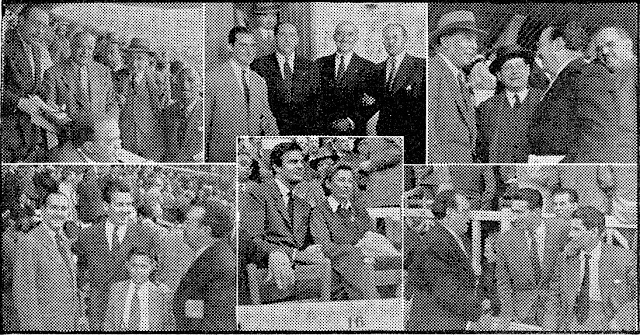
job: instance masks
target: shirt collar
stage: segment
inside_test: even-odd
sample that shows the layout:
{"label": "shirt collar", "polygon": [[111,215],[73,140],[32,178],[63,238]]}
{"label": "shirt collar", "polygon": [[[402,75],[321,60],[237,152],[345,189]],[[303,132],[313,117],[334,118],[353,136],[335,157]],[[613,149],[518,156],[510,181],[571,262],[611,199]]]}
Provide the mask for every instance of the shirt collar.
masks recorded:
{"label": "shirt collar", "polygon": [[526,88],[525,89],[519,92],[513,92],[506,90],[507,97],[509,102],[512,107],[515,103],[515,95],[517,94],[519,97],[521,104],[525,100],[528,95],[529,90],[530,89]]}
{"label": "shirt collar", "polygon": [[402,52],[392,57],[395,59],[395,67],[398,68],[404,59],[406,55],[406,50],[403,50]]}
{"label": "shirt collar", "polygon": [[287,59],[287,57],[281,53],[277,51],[276,52],[276,57],[279,63],[281,64],[288,60],[291,61],[292,65],[295,60],[295,51],[291,54],[289,58]]}
{"label": "shirt collar", "polygon": [[[151,283],[148,279],[147,281],[139,285],[140,286],[140,290],[147,289]],[[134,290],[136,285],[131,279],[129,282],[129,290]]]}
{"label": "shirt collar", "polygon": [[288,197],[290,192],[291,192],[289,188],[281,181],[277,178],[274,178],[274,180],[280,192],[283,197],[287,196]]}
{"label": "shirt collar", "polygon": [[450,70],[456,79],[457,80],[459,73],[462,73],[460,69],[455,66],[449,59],[448,57],[441,53],[438,53],[438,55],[442,58],[446,65]]}
{"label": "shirt collar", "polygon": [[[338,207],[341,205],[334,196],[331,195],[326,198],[331,209],[334,213],[337,212]],[[350,209],[351,207],[351,202],[349,201],[347,201],[347,203],[345,207],[345,209]]]}
{"label": "shirt collar", "polygon": [[[589,252],[590,255],[592,260],[599,260],[601,255],[602,243],[603,242],[598,242],[598,243],[594,249]],[[582,252],[582,256],[586,255],[587,253],[587,252],[583,250]]]}
{"label": "shirt collar", "polygon": [[340,56],[344,56],[344,58],[345,66],[347,66],[349,64],[352,57],[354,53],[353,51],[348,52],[343,54],[336,51],[336,55],[335,59],[338,64],[339,64],[340,58]]}
{"label": "shirt collar", "polygon": [[204,252],[206,249],[210,247],[210,245],[205,245],[196,251],[195,256],[193,259],[194,261],[198,259]]}
{"label": "shirt collar", "polygon": [[543,222],[534,230],[534,234],[537,236],[541,236],[545,233],[546,229],[546,225],[543,219]]}

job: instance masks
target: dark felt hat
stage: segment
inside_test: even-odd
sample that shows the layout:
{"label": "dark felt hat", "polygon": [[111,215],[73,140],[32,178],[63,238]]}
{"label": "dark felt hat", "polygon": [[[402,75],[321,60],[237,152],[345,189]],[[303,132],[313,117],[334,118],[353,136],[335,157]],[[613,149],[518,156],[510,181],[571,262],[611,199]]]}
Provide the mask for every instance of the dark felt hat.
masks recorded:
{"label": "dark felt hat", "polygon": [[438,43],[438,38],[448,33],[461,30],[474,32],[478,34],[486,35],[485,31],[477,28],[474,13],[469,11],[455,11],[444,14],[439,18],[436,30],[429,33],[429,43],[432,47]]}
{"label": "dark felt hat", "polygon": [[511,59],[516,58],[522,58],[526,64],[531,64],[534,60],[532,52],[517,45],[508,45],[500,47],[496,50],[496,59],[490,64],[489,69],[490,73],[495,76],[501,69],[504,63]]}
{"label": "dark felt hat", "polygon": [[132,38],[129,45],[125,50],[125,51],[130,52],[144,52],[154,56],[154,52],[151,50],[149,41],[146,39],[137,37],[133,37],[135,38]]}

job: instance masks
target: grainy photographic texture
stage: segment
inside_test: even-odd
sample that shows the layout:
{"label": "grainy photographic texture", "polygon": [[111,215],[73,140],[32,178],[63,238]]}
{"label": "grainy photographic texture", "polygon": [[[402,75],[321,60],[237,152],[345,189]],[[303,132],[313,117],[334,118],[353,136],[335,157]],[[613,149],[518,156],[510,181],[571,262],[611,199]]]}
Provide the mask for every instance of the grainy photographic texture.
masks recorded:
{"label": "grainy photographic texture", "polygon": [[429,5],[428,163],[625,163],[636,164],[638,155],[637,138],[637,59],[638,27],[637,4],[591,3],[523,3],[501,4],[473,3],[435,3]]}
{"label": "grainy photographic texture", "polygon": [[32,165],[2,166],[2,265],[3,288],[2,292],[3,332],[23,332],[185,332],[208,333],[235,330],[236,281],[235,186],[236,174],[234,165]]}
{"label": "grainy photographic texture", "polygon": [[404,265],[409,274],[405,283],[405,331],[513,331],[592,332],[637,330],[637,165],[416,165],[405,167],[405,206]]}
{"label": "grainy photographic texture", "polygon": [[205,99],[207,162],[233,162],[235,155],[235,136],[311,135],[368,136],[404,136],[406,163],[425,163],[426,74],[425,43],[426,3],[336,3],[315,2],[311,3],[206,3],[206,82]]}
{"label": "grainy photographic texture", "polygon": [[203,162],[202,66],[203,44],[203,5],[196,3],[89,3],[3,4],[2,31],[3,36],[2,133],[2,162],[58,162],[62,163],[95,162],[117,163],[164,162]]}
{"label": "grainy photographic texture", "polygon": [[399,137],[249,137],[240,139],[238,147],[239,184],[238,189],[239,234],[238,261],[238,290],[239,294],[238,321],[240,330],[339,331],[402,330],[402,232],[401,217],[403,140]]}

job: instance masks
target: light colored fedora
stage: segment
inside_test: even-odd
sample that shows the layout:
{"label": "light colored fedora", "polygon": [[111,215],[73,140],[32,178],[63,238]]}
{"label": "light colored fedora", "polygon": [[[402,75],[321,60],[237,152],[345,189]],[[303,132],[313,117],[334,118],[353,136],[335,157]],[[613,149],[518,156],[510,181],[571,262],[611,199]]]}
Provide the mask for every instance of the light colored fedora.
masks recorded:
{"label": "light colored fedora", "polygon": [[477,28],[474,14],[470,11],[454,11],[442,15],[438,21],[437,29],[429,33],[429,44],[432,46],[436,45],[440,36],[453,31],[461,30],[474,32],[478,34],[486,34],[486,32]]}

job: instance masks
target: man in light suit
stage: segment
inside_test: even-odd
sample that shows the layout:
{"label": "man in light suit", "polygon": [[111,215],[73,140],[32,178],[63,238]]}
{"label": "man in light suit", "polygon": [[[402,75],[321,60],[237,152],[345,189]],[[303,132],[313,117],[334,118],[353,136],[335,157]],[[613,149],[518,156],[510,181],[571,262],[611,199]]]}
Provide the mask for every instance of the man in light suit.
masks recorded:
{"label": "man in light suit", "polygon": [[121,100],[120,129],[123,149],[152,161],[158,162],[162,161],[164,153],[164,137],[161,125],[166,121],[162,119],[162,113],[169,103],[171,90],[169,82],[158,82],[155,70],[150,65],[150,59],[153,55],[148,40],[134,37],[126,50],[128,67],[119,71],[116,75],[116,91]]}
{"label": "man in light suit", "polygon": [[619,114],[619,103],[612,75],[601,61],[597,59],[589,63],[585,61],[583,51],[586,44],[586,33],[579,23],[571,22],[562,26],[549,26],[542,31],[538,44],[538,52],[541,56],[546,70],[551,73],[555,78],[544,96],[532,118],[528,133],[529,140],[533,155],[564,155],[563,163],[596,163],[617,162],[616,153],[616,119]]}
{"label": "man in light suit", "polygon": [[83,330],[82,313],[77,283],[76,268],[71,256],[69,241],[62,230],[62,226],[68,219],[70,202],[64,194],[56,192],[47,195],[42,215],[43,221],[19,240],[14,267],[13,280],[13,295],[20,322],[20,330],[24,332],[71,332]]}
{"label": "man in light suit", "polygon": [[406,53],[407,32],[403,25],[397,24],[389,24],[383,30],[383,43],[389,56],[387,60],[378,64],[377,82],[379,86],[377,100],[380,111],[376,127],[376,136],[404,136],[405,163],[410,164],[422,164],[426,162],[425,136],[426,126],[425,122],[426,116],[426,59],[412,56]]}
{"label": "man in light suit", "polygon": [[536,190],[525,188],[518,190],[512,199],[512,210],[518,217],[512,224],[511,229],[501,232],[495,243],[496,257],[496,282],[501,305],[501,317],[511,321],[542,326],[548,301],[549,285],[558,256],[563,251],[568,239],[568,222],[561,218],[542,219],[541,214],[542,208],[542,195]]}
{"label": "man in light suit", "polygon": [[560,257],[551,284],[550,304],[545,329],[551,331],[582,331],[597,332],[609,330],[610,322],[623,306],[637,297],[637,254],[632,250],[627,250],[603,243],[602,237],[605,227],[605,215],[593,207],[581,207],[574,212],[569,235],[572,239],[565,251]]}
{"label": "man in light suit", "polygon": [[366,135],[366,122],[375,114],[373,97],[375,89],[375,64],[361,57],[353,51],[358,38],[358,29],[352,22],[341,22],[336,26],[333,38],[337,48],[336,53],[319,58],[315,62],[313,77],[315,88],[313,89],[318,116],[319,129],[315,130],[317,135]]}
{"label": "man in light suit", "polygon": [[229,34],[229,47],[231,51],[231,59],[217,66],[206,74],[207,84],[205,91],[206,145],[206,162],[230,162],[235,161],[236,136],[270,136],[279,134],[275,119],[271,112],[268,101],[267,86],[265,80],[249,68],[255,57],[256,42],[254,37],[245,27],[234,27]]}
{"label": "man in light suit", "polygon": [[477,39],[479,34],[485,34],[485,32],[476,28],[474,13],[467,11],[457,11],[444,14],[438,21],[438,28],[429,34],[429,44],[435,48],[436,54],[429,58],[429,97],[427,138],[428,136],[428,163],[474,163],[477,134],[476,116],[473,96],[461,69],[470,65],[477,52]]}
{"label": "man in light suit", "polygon": [[310,91],[309,74],[311,67],[311,61],[299,55],[295,51],[299,41],[297,28],[289,23],[283,23],[276,26],[276,52],[256,59],[251,65],[251,69],[263,77],[267,82],[270,108],[276,120],[280,135],[301,135],[308,134],[313,121],[311,112],[308,108]]}
{"label": "man in light suit", "polygon": [[173,298],[173,312],[176,322],[176,331],[181,332],[212,333],[235,331],[237,329],[235,308],[236,304],[236,278],[237,258],[233,248],[228,239],[234,224],[233,215],[229,208],[214,200],[202,201],[192,205],[187,213],[184,228],[184,242],[194,250],[195,254],[193,262],[181,279]]}
{"label": "man in light suit", "polygon": [[107,332],[143,332],[150,331],[155,332],[174,331],[174,322],[171,310],[171,292],[168,286],[151,279],[150,275],[158,264],[148,252],[132,249],[128,254],[126,266],[131,279],[118,282],[111,286],[103,330]]}
{"label": "man in light suit", "polygon": [[144,226],[137,219],[130,188],[123,180],[110,179],[105,182],[102,194],[103,201],[107,202],[107,215],[96,220],[91,226],[80,231],[79,237],[71,249],[78,256],[79,285],[84,291],[87,284],[89,301],[87,314],[91,330],[96,331],[102,330],[107,306],[109,290],[114,283],[126,280],[129,276],[124,265],[130,250],[136,248],[154,255],[157,248],[157,238],[148,226]]}
{"label": "man in light suit", "polygon": [[43,100],[49,104],[61,107],[73,121],[80,125],[92,126],[99,120],[107,118],[119,118],[119,111],[111,77],[109,70],[106,66],[93,61],[93,55],[96,41],[94,36],[88,32],[79,32],[74,37],[71,44],[72,50],[71,57],[63,60],[44,72],[43,87]]}
{"label": "man in light suit", "polygon": [[409,270],[409,281],[415,289],[405,326],[407,331],[462,331],[466,329],[468,323],[478,320],[482,311],[476,288],[478,279],[471,266],[471,251],[468,240],[464,236],[468,230],[470,218],[470,204],[466,198],[452,190],[444,190],[436,195],[432,208],[436,221],[435,225],[428,229],[421,243],[417,247],[413,256],[413,261]]}

